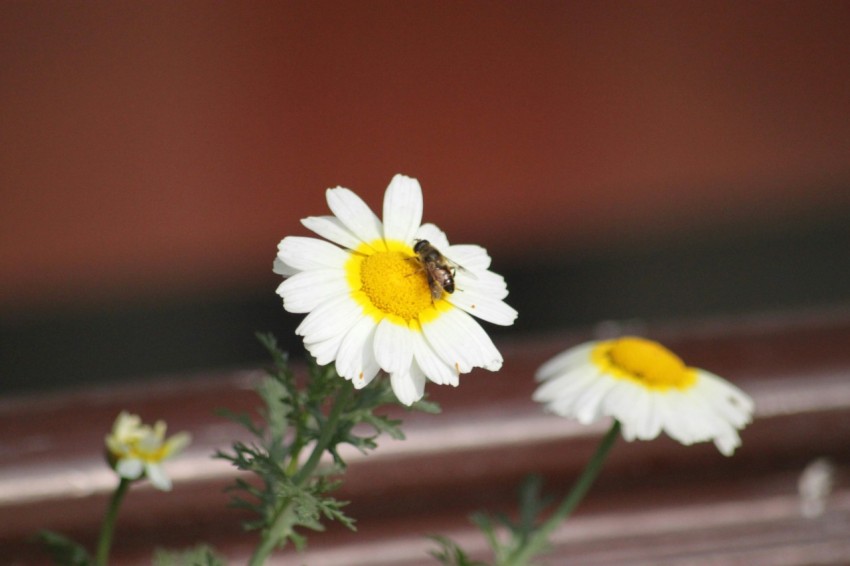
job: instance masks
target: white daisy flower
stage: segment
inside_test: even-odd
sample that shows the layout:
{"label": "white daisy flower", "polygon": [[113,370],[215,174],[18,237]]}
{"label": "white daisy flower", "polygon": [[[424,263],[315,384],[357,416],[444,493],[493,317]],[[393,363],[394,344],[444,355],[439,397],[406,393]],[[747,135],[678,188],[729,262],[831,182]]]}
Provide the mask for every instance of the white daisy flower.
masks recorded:
{"label": "white daisy flower", "polygon": [[707,371],[686,366],[680,358],[656,342],[636,337],[625,337],[614,340],[589,342],[567,350],[545,363],[537,372],[536,379],[542,383],[532,396],[534,400],[545,404],[547,410],[561,416],[577,418],[582,424],[588,424],[608,415],[621,422],[624,439],[653,440],[663,431],[684,445],[713,440],[720,452],[729,457],[741,443],[738,431],[751,422],[754,404],[751,398],[727,381]]}
{"label": "white daisy flower", "polygon": [[181,432],[165,440],[166,424],[162,421],[157,421],[153,427],[142,424],[140,417],[122,411],[115,421],[112,432],[105,439],[109,461],[120,477],[131,480],[147,477],[156,488],[165,491],[171,490],[172,484],[160,463],[175,455],[190,443],[190,434]]}
{"label": "white daisy flower", "polygon": [[[355,193],[342,187],[326,190],[327,202],[334,216],[309,217],[302,220],[303,225],[325,239],[291,236],[280,241],[273,271],[288,278],[277,289],[287,312],[308,314],[295,331],[304,338],[305,346],[321,366],[334,362],[337,373],[358,388],[366,386],[383,369],[390,377],[392,388],[400,402],[409,405],[423,397],[426,378],[437,384],[458,385],[460,375],[478,366],[495,372],[502,366],[502,356],[472,315],[494,324],[511,325],[518,313],[503,301],[508,293],[504,278],[488,270],[491,261],[485,249],[475,245],[450,245],[445,234],[433,224],[421,224],[423,209],[422,191],[416,179],[396,174],[384,195],[383,223]],[[433,272],[413,249],[417,244],[424,253],[429,245],[447,260]]]}

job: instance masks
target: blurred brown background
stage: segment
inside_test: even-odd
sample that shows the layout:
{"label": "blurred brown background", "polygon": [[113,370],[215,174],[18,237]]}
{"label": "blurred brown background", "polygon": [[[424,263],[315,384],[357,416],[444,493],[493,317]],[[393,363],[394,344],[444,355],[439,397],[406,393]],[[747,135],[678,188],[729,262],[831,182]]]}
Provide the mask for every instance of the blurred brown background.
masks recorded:
{"label": "blurred brown background", "polygon": [[124,377],[246,365],[263,356],[251,332],[274,329],[285,342],[298,320],[281,309],[271,268],[277,242],[287,234],[306,234],[298,219],[327,212],[323,189],[340,184],[354,189],[377,210],[391,176],[399,171],[420,179],[425,192],[425,218],[446,229],[452,241],[482,243],[494,257],[494,269],[507,275],[519,333],[587,324],[606,318],[673,318],[847,305],[850,294],[850,4],[843,2],[511,2],[475,3],[374,2],[146,2],[132,3],[4,2],[0,13],[0,391],[60,386]]}

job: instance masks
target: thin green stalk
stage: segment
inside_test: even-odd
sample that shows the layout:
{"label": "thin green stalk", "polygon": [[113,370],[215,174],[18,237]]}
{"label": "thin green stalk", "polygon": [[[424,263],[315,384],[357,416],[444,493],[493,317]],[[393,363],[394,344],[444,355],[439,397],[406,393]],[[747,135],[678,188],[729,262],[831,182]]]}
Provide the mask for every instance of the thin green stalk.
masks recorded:
{"label": "thin green stalk", "polygon": [[[352,387],[346,382],[339,391],[337,398],[323,426],[319,436],[308,459],[293,477],[293,483],[299,485],[308,480],[319,463],[322,456],[337,431],[337,424],[345,406],[348,402],[351,395]],[[291,506],[287,503],[277,510],[270,526],[264,530],[260,543],[249,561],[250,566],[262,566],[273,551],[282,537],[292,525],[293,513]]]}
{"label": "thin green stalk", "polygon": [[117,515],[123,499],[132,481],[121,477],[120,483],[113,494],[110,500],[102,526],[98,543],[95,562],[96,566],[107,566]]}
{"label": "thin green stalk", "polygon": [[297,473],[300,453],[302,447],[297,447],[299,448],[294,449],[289,462],[285,469],[285,474],[289,477],[291,477]]}
{"label": "thin green stalk", "polygon": [[293,480],[297,485],[308,479],[318,465],[323,454],[328,445],[337,431],[337,424],[341,415],[343,410],[350,400],[353,389],[349,382],[345,382],[342,387],[323,427],[319,438],[317,441],[309,458],[294,477]]}
{"label": "thin green stalk", "polygon": [[293,477],[299,469],[300,457],[302,451],[305,446],[302,435],[301,426],[298,426],[292,444],[293,448],[289,457],[290,458],[289,463],[284,470],[287,477]]}
{"label": "thin green stalk", "polygon": [[602,468],[605,460],[620,431],[620,422],[615,420],[612,426],[603,438],[594,454],[575,483],[571,491],[547,521],[537,529],[525,543],[516,552],[509,556],[503,566],[521,566],[527,564],[530,559],[544,549],[551,534],[575,509],[582,500],[592,485]]}

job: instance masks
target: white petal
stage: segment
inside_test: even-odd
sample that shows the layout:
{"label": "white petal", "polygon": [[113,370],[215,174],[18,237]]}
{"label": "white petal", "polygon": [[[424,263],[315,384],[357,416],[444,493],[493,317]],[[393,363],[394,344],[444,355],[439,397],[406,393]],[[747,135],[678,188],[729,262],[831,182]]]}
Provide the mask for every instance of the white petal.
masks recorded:
{"label": "white petal", "polygon": [[491,263],[491,259],[484,248],[480,246],[467,244],[449,246],[443,253],[446,257],[466,270],[474,272],[487,270]]}
{"label": "white petal", "polygon": [[311,336],[306,336],[304,339],[305,348],[313,355],[319,365],[326,365],[332,363],[336,358],[342,343],[349,330],[358,320],[358,314],[354,313],[344,317],[340,321],[334,332],[328,333],[327,337],[319,338],[320,334],[317,333]]}
{"label": "white petal", "polygon": [[318,217],[308,217],[301,220],[302,225],[319,235],[330,241],[352,250],[357,249],[362,242],[360,239],[351,232],[336,218],[332,216],[320,216]]}
{"label": "white petal", "polygon": [[710,439],[711,435],[706,426],[711,424],[706,422],[704,412],[698,404],[694,403],[691,397],[679,391],[671,391],[664,394],[669,400],[669,414],[668,425],[665,430],[669,436],[685,445],[689,445]]}
{"label": "white petal", "polygon": [[704,387],[710,391],[713,396],[722,397],[728,404],[731,412],[737,413],[741,415],[740,426],[751,422],[751,416],[754,409],[754,403],[751,397],[735,386],[724,379],[710,372],[703,370],[697,370],[699,378],[704,382]]}
{"label": "white petal", "polygon": [[699,441],[714,440],[719,449],[728,456],[740,440],[737,433],[736,427],[728,417],[733,415],[728,410],[733,410],[723,397],[715,397],[713,393],[705,386],[709,380],[702,379],[697,386],[687,391],[686,394],[697,409],[696,414],[702,426]]}
{"label": "white petal", "polygon": [[575,416],[578,421],[583,424],[590,424],[603,416],[602,410],[605,398],[616,385],[616,381],[612,379],[598,379],[592,387],[586,388],[584,392],[576,398],[575,405]]}
{"label": "white petal", "polygon": [[364,372],[362,379],[358,378],[352,380],[352,385],[357,389],[361,389],[368,385],[372,381],[378,376],[381,371],[375,362],[376,370],[373,372]]}
{"label": "white petal", "polygon": [[394,176],[385,194],[383,206],[383,228],[384,238],[388,240],[397,240],[410,243],[414,238],[415,234],[421,223],[423,210],[423,201],[421,188],[418,180],[399,174]]}
{"label": "white petal", "polygon": [[164,457],[169,458],[183,450],[191,441],[191,435],[186,432],[180,432],[167,439],[163,446]]}
{"label": "white petal", "polygon": [[503,299],[508,295],[507,286],[503,277],[495,273],[488,271],[471,272],[463,269],[458,269],[455,274],[456,288],[466,290],[497,299]]}
{"label": "white petal", "polygon": [[337,373],[346,379],[351,380],[356,388],[361,388],[373,379],[380,369],[374,355],[374,336],[377,326],[373,319],[367,316],[362,316],[351,328],[343,339],[338,351],[336,361]]}
{"label": "white petal", "polygon": [[305,347],[316,360],[317,364],[322,366],[327,365],[333,362],[338,354],[338,352],[345,335],[345,330],[326,339],[314,342],[310,342],[305,338],[304,343]]}
{"label": "white petal", "polygon": [[607,378],[595,368],[591,366],[583,366],[572,370],[569,374],[569,382],[566,378],[562,380],[552,380],[561,382],[558,394],[549,404],[552,410],[562,415],[567,415],[575,418],[577,413],[580,409],[580,400],[585,391],[597,387],[600,380]]}
{"label": "white petal", "polygon": [[376,360],[382,369],[388,373],[403,372],[408,372],[412,361],[413,349],[411,331],[408,327],[392,322],[389,318],[385,318],[379,323],[375,333],[374,342],[374,351]]}
{"label": "white petal", "polygon": [[535,376],[536,380],[541,381],[552,378],[562,373],[579,365],[591,363],[591,353],[596,344],[595,342],[586,342],[570,348],[547,361],[538,369]]}
{"label": "white petal", "polygon": [[277,287],[277,293],[283,298],[284,308],[291,313],[307,313],[315,309],[324,302],[351,293],[343,270],[327,269],[320,269],[297,273],[284,281]]}
{"label": "white petal", "polygon": [[148,463],[145,467],[146,476],[155,487],[163,491],[170,491],[172,488],[172,484],[170,479],[166,474],[161,465]]}
{"label": "white petal", "polygon": [[454,292],[446,297],[449,302],[468,313],[488,322],[495,324],[506,326],[513,324],[517,316],[517,311],[502,301],[488,296],[482,295],[459,288]]}
{"label": "white petal", "polygon": [[641,440],[650,440],[655,438],[660,434],[662,426],[661,415],[657,407],[658,403],[658,396],[642,388],[636,387],[625,387],[621,389],[630,393],[630,403],[621,405],[624,409],[630,407],[631,413],[628,418],[624,415],[621,421],[628,424],[632,437]]}
{"label": "white petal", "polygon": [[[162,436],[157,435],[154,431],[149,429],[146,434],[139,439],[137,443],[137,448],[140,453],[146,455],[157,451],[161,448],[162,442]],[[164,423],[160,420],[158,424],[163,429],[162,433],[164,436]]]}
{"label": "white petal", "polygon": [[675,430],[679,425],[680,418],[679,413],[683,408],[676,405],[677,401],[676,397],[671,395],[658,395],[655,400],[655,409],[658,413],[661,422],[662,430],[672,438],[678,440],[676,437],[670,434],[670,430]]}
{"label": "white petal", "polygon": [[326,190],[327,201],[330,208],[335,215],[348,230],[364,242],[370,242],[382,238],[382,229],[381,222],[364,201],[352,191],[341,187]]}
{"label": "white petal", "polygon": [[497,371],[501,367],[503,359],[484,330],[466,313],[456,308],[443,313],[437,318],[423,325],[423,332],[428,342],[441,358],[460,373],[467,373],[474,367],[482,367],[491,371]]}
{"label": "white petal", "polygon": [[700,396],[708,406],[708,410],[722,420],[734,428],[742,428],[751,421],[751,412],[736,401],[725,395],[723,391],[716,389],[713,383],[704,375],[699,377],[701,381],[699,393]]}
{"label": "white petal", "polygon": [[459,384],[459,376],[456,370],[448,365],[434,352],[421,333],[417,332],[412,332],[414,359],[425,375],[429,379],[435,383],[456,386]]}
{"label": "white petal", "polygon": [[734,428],[723,417],[723,416],[712,403],[710,397],[706,395],[704,388],[692,388],[682,393],[693,408],[689,412],[698,427],[698,441],[707,441]]}
{"label": "white petal", "polygon": [[390,374],[391,384],[393,390],[399,401],[405,405],[409,406],[422,398],[424,394],[425,376],[415,363],[405,372],[399,371]]}
{"label": "white petal", "polygon": [[415,239],[422,240],[427,240],[442,253],[449,248],[449,242],[444,232],[435,225],[430,223],[426,223],[419,227],[415,235]]}
{"label": "white petal", "polygon": [[308,237],[287,236],[278,244],[278,258],[288,265],[300,271],[325,268],[343,268],[351,256],[348,252],[326,241]]}
{"label": "white petal", "polygon": [[570,379],[565,375],[558,375],[544,381],[536,388],[532,395],[532,399],[537,402],[547,404],[559,399],[565,399],[575,387],[575,380]]}
{"label": "white petal", "polygon": [[275,257],[273,264],[273,272],[282,276],[287,277],[298,273],[298,270],[288,265],[277,257]]}
{"label": "white petal", "polygon": [[715,445],[722,454],[726,456],[732,456],[737,447],[741,446],[741,441],[740,437],[735,431],[730,434],[717,436],[714,441]]}
{"label": "white petal", "polygon": [[537,389],[532,396],[535,401],[546,403],[549,410],[563,416],[574,417],[574,406],[576,400],[586,388],[593,387],[596,381],[602,378],[597,368],[591,365],[583,365],[571,369],[565,373],[544,381]]}
{"label": "white petal", "polygon": [[362,307],[355,302],[352,298],[347,295],[333,298],[323,303],[310,312],[296,329],[295,333],[304,337],[305,342],[319,342],[335,336],[343,334],[357,321],[362,311]]}
{"label": "white petal", "polygon": [[144,467],[142,461],[137,458],[124,458],[119,460],[116,466],[116,471],[120,477],[132,480],[138,479],[142,474]]}

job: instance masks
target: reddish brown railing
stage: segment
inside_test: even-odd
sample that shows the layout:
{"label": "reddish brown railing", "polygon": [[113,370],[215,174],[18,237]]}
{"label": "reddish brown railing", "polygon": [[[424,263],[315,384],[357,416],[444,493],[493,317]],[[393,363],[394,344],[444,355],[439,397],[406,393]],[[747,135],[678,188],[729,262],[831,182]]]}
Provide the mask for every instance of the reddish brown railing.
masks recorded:
{"label": "reddish brown railing", "polygon": [[[743,432],[743,447],[731,458],[725,458],[711,445],[683,447],[665,438],[650,442],[617,445],[596,485],[574,518],[557,532],[548,564],[850,564],[850,312],[840,312],[708,321],[645,327],[599,326],[595,333],[632,332],[662,340],[692,365],[704,367],[730,379],[750,393],[756,401],[756,421]],[[102,462],[102,440],[120,409],[139,413],[145,420],[166,419],[171,430],[190,430],[195,438],[190,450],[167,467],[176,485],[167,495],[141,485],[132,488],[119,520],[113,552],[114,564],[148,564],[154,546],[185,547],[207,540],[236,564],[244,563],[256,539],[238,526],[242,516],[228,507],[223,487],[233,479],[229,466],[208,456],[243,433],[213,413],[218,406],[247,411],[257,402],[251,389],[258,373],[153,379],[145,383],[41,397],[5,398],[0,405],[0,564],[47,564],[46,555],[26,539],[42,527],[63,532],[92,546],[114,477]],[[404,414],[407,441],[385,440],[370,457],[349,453],[350,468],[338,497],[352,502],[347,510],[359,521],[357,534],[332,524],[325,533],[310,535],[308,551],[302,557],[283,552],[277,563],[321,565],[403,565],[436,564],[426,553],[433,546],[422,535],[440,533],[452,536],[480,557],[484,544],[465,518],[473,510],[512,511],[517,483],[530,471],[543,474],[548,492],[560,493],[568,487],[593,449],[606,425],[588,427],[544,414],[530,400],[533,370],[547,357],[594,334],[590,332],[529,337],[499,344],[507,363],[500,373],[477,372],[464,378],[459,389],[431,386],[428,393],[444,407],[442,415]],[[833,490],[821,515],[805,519],[801,513],[798,480],[805,467],[818,458],[828,458],[835,470]]]}

